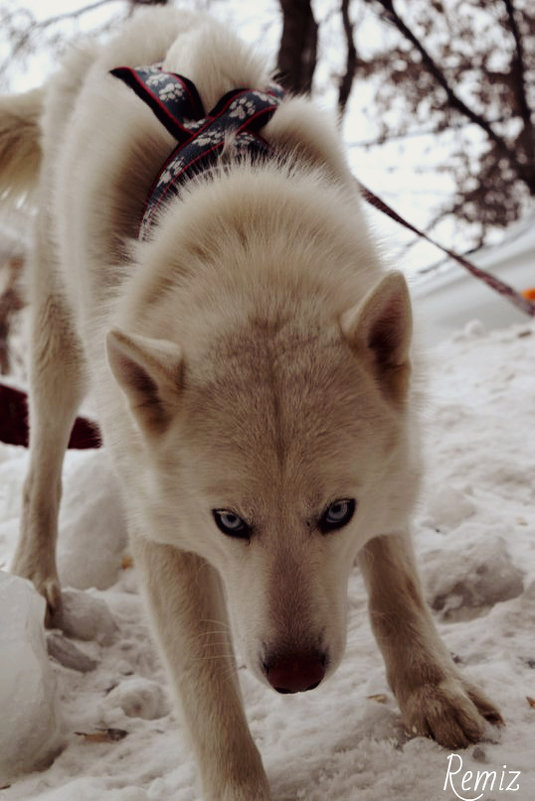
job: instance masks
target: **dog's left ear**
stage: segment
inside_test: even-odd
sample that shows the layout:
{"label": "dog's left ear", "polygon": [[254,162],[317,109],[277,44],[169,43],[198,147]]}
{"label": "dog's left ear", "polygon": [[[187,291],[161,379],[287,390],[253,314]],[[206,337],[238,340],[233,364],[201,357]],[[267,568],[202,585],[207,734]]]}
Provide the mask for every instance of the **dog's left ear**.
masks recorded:
{"label": "dog's left ear", "polygon": [[372,371],[385,395],[396,403],[402,403],[407,391],[410,372],[410,359],[409,355],[412,330],[412,317],[410,299],[407,284],[402,274],[396,270],[386,274],[357,307],[349,310],[343,314],[340,323],[343,332],[348,341]]}
{"label": "dog's left ear", "polygon": [[128,399],[132,414],[141,429],[147,432],[156,433],[162,432],[167,426],[178,399],[182,383],[183,361],[181,348],[169,341],[149,338],[137,335],[129,334],[119,330],[113,330],[107,334],[107,351],[109,364],[115,378]]}

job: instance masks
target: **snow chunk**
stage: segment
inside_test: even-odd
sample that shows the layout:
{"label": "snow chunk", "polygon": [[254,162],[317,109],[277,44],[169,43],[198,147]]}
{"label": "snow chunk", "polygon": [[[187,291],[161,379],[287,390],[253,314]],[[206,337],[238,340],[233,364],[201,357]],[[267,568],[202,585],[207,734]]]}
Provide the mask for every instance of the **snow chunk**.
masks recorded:
{"label": "snow chunk", "polygon": [[430,488],[427,498],[427,510],[428,518],[423,523],[437,529],[453,529],[460,525],[465,519],[473,515],[475,511],[475,505],[472,499],[468,497],[466,493],[456,487],[446,484],[434,489]]}
{"label": "snow chunk", "polygon": [[66,782],[62,787],[56,787],[43,794],[39,793],[39,801],[73,801],[74,798],[78,801],[114,801],[147,801],[149,797],[145,791],[140,788],[128,787],[117,789],[109,789],[105,780],[93,777],[85,777]]}
{"label": "snow chunk", "polygon": [[90,593],[72,589],[67,589],[62,592],[62,613],[59,625],[62,631],[68,636],[87,641],[95,640],[102,645],[108,645],[112,643],[118,630],[115,620],[104,600],[95,597]]}
{"label": "snow chunk", "polygon": [[26,580],[0,572],[0,707],[2,711],[0,718],[0,785],[5,783],[20,773],[42,768],[49,764],[61,748],[62,742],[55,676],[48,660],[43,627],[45,601]]}
{"label": "snow chunk", "polygon": [[83,589],[94,587],[105,590],[116,582],[127,537],[118,484],[112,471],[108,454],[103,450],[74,452],[70,455],[68,472],[64,482],[63,498],[60,512],[58,548],[58,568],[62,585]]}
{"label": "snow chunk", "polygon": [[55,659],[63,666],[84,673],[94,670],[97,666],[98,662],[85,653],[73,643],[65,639],[61,633],[56,632],[52,632],[47,635],[47,647],[49,655]]}
{"label": "snow chunk", "polygon": [[513,565],[502,538],[497,538],[491,541],[483,542],[479,541],[461,549],[437,554],[435,567],[427,572],[428,595],[432,608],[441,613],[442,619],[452,621],[469,620],[485,612],[496,603],[517,597],[523,593],[523,572]]}
{"label": "snow chunk", "polygon": [[457,332],[453,337],[453,341],[460,342],[473,340],[483,338],[487,333],[486,328],[479,319],[474,319],[465,324],[461,332]]}
{"label": "snow chunk", "polygon": [[113,706],[119,706],[126,716],[150,720],[163,717],[169,713],[169,705],[160,685],[150,680],[136,677],[125,680],[108,694],[107,701]]}

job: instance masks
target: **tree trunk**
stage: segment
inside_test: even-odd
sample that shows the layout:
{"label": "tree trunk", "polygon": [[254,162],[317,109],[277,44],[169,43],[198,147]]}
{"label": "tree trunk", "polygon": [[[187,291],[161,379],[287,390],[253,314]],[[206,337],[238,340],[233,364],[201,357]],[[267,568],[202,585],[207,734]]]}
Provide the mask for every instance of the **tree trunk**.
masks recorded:
{"label": "tree trunk", "polygon": [[316,63],[318,26],[314,18],[310,0],[279,0],[283,17],[283,28],[278,58],[278,78],[284,88],[294,93],[310,93]]}

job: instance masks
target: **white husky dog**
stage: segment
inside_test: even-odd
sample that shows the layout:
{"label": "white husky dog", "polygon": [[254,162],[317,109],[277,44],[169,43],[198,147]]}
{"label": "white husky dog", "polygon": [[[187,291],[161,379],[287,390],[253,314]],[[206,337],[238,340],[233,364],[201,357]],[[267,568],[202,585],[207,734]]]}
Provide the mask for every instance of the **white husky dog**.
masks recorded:
{"label": "white husky dog", "polygon": [[[460,675],[438,636],[422,594],[408,533],[420,470],[411,385],[411,313],[406,283],[399,272],[385,272],[366,227],[358,195],[334,126],[305,98],[274,99],[264,65],[232,34],[207,17],[166,9],[137,17],[111,44],[78,47],[46,88],[0,101],[1,186],[5,197],[15,197],[38,180],[38,206],[32,267],[31,463],[25,487],[22,531],[12,570],[31,579],[47,600],[49,620],[60,611],[61,597],[54,556],[63,455],[80,400],[89,385],[96,391],[101,429],[122,486],[134,555],[158,640],[198,758],[206,800],[265,801],[270,797],[267,779],[244,716],[229,633],[253,674],[280,692],[309,691],[334,672],[345,650],[347,578],[357,558],[368,587],[371,621],[407,726],[453,749],[479,739],[486,721],[502,722],[494,706]],[[257,91],[239,98],[233,112],[239,119],[248,102],[274,100],[270,118],[238,147],[238,132],[224,134],[224,145],[209,167],[166,198],[139,242],[139,220],[177,141],[161,120],[163,100],[155,111],[109,70],[130,66],[131,84],[139,66],[172,97],[176,73],[190,80],[181,83],[209,111],[238,86]],[[262,152],[248,155],[252,140]]]}

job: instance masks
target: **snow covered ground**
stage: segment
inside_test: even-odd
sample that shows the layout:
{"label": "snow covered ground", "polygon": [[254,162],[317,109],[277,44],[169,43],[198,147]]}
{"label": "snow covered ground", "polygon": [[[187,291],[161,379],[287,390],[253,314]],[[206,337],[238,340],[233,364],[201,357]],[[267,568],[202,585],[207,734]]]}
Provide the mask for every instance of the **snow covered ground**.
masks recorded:
{"label": "snow covered ground", "polygon": [[[533,420],[535,389],[535,324],[529,322],[488,334],[478,322],[428,352],[428,398],[424,411],[428,477],[415,524],[415,537],[429,598],[447,644],[465,673],[478,682],[499,706],[508,725],[501,731],[489,728],[484,741],[453,756],[432,741],[405,733],[395,701],[387,687],[382,661],[368,626],[364,586],[356,568],[351,581],[349,638],[346,658],[334,677],[312,693],[280,697],[241,669],[240,674],[251,728],[262,753],[276,801],[440,801],[457,797],[467,799],[532,801],[535,797],[535,700],[535,617],[535,428]],[[147,628],[137,590],[135,568],[130,566],[117,494],[104,451],[68,452],[59,548],[60,574],[68,592],[66,630],[46,634],[55,677],[65,748],[48,769],[1,781],[0,801],[198,801],[200,794],[194,762],[179,721],[172,711],[166,681]],[[6,571],[14,549],[19,519],[20,492],[27,459],[25,449],[0,445],[0,568]],[[16,739],[19,716],[8,716],[5,646],[0,643],[0,744]],[[476,771],[497,771],[493,789],[491,772],[482,791],[473,789]],[[454,773],[444,790],[448,765]],[[19,703],[32,704],[29,690]]]}
{"label": "snow covered ground", "polygon": [[[443,265],[425,275],[414,276],[411,285],[414,308],[420,319],[425,320],[428,339],[437,342],[461,327],[475,317],[484,323],[487,328],[501,328],[524,319],[524,313],[506,300],[482,281],[476,280],[465,268],[450,260]],[[523,219],[510,226],[505,233],[501,243],[475,252],[469,256],[473,263],[482,268],[519,291],[535,286],[535,210]]]}

